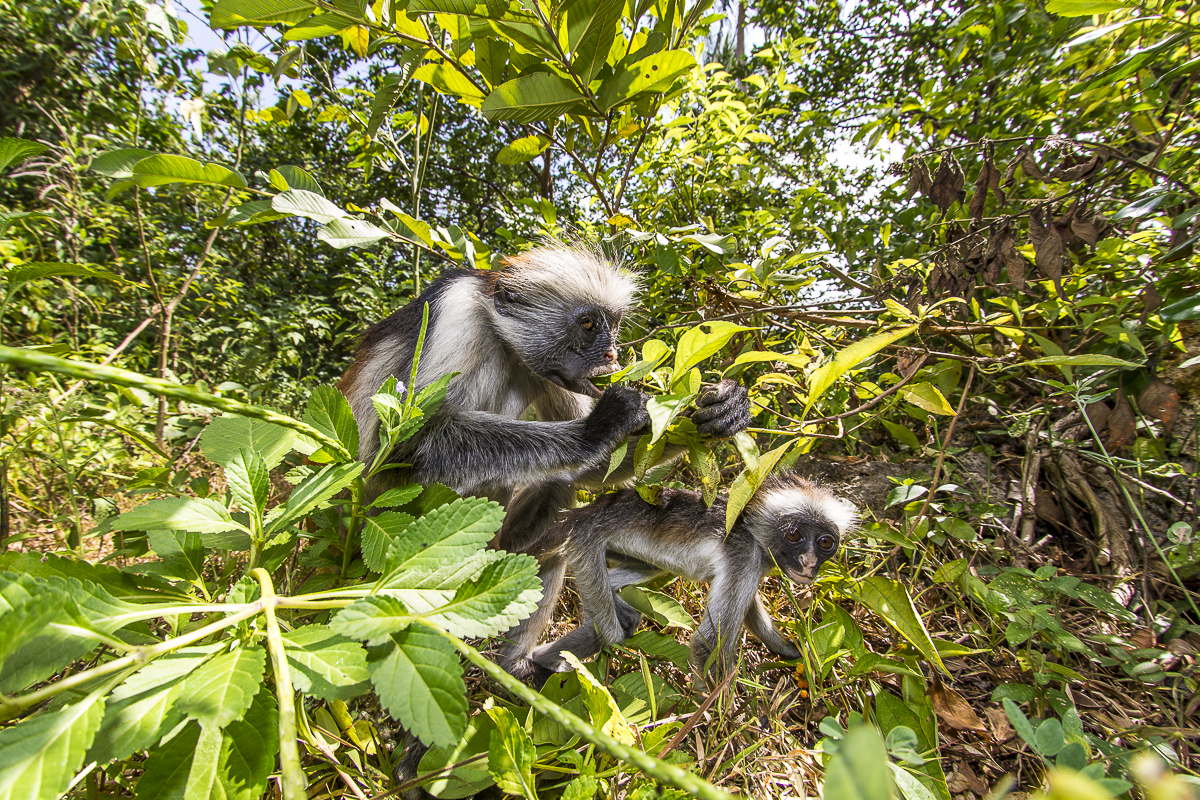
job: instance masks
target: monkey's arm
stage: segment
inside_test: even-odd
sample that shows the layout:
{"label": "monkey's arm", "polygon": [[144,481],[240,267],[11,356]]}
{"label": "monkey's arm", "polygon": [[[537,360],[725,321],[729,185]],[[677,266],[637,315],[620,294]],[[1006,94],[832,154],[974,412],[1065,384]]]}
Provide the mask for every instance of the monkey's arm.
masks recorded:
{"label": "monkey's arm", "polygon": [[606,392],[588,417],[565,422],[550,422],[515,420],[490,413],[442,409],[411,448],[403,448],[393,456],[394,460],[410,462],[413,480],[423,483],[441,482],[463,493],[476,493],[494,486],[509,486],[535,483],[604,462],[619,443],[646,424],[645,395],[626,387],[614,387]]}
{"label": "monkey's arm", "polygon": [[774,622],[763,606],[761,596],[756,592],[754,601],[745,618],[745,622],[751,633],[762,642],[772,652],[788,660],[792,660],[800,658],[802,654],[793,642],[781,634],[775,626]]}
{"label": "monkey's arm", "polygon": [[[703,620],[690,641],[692,669],[698,677],[706,678],[706,667],[724,676],[736,663],[736,655],[744,622],[754,603],[761,574],[757,558],[727,558],[711,584]],[[714,663],[710,665],[709,660],[715,650],[716,656]]]}

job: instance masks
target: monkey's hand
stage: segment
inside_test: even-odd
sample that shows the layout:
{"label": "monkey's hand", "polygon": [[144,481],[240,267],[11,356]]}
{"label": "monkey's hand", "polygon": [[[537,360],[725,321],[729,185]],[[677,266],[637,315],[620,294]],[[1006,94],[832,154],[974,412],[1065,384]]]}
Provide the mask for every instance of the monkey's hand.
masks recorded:
{"label": "monkey's hand", "polygon": [[704,388],[697,398],[696,409],[691,418],[701,434],[717,438],[728,438],[745,429],[750,423],[750,405],[747,389],[733,379],[724,379],[718,383]]}
{"label": "monkey's hand", "polygon": [[637,390],[626,386],[614,386],[606,390],[586,420],[585,429],[585,436],[589,445],[599,445],[605,455],[632,434],[647,426],[650,421],[646,410],[647,396]]}

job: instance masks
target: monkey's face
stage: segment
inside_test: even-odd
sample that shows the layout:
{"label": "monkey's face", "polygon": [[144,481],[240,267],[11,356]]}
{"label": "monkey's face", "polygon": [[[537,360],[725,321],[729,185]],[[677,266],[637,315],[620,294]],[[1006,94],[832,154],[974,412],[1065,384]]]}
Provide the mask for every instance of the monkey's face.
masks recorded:
{"label": "monkey's face", "polygon": [[771,550],[776,563],[787,577],[799,584],[808,584],[815,580],[819,566],[836,553],[840,540],[837,529],[831,522],[806,515],[790,515],[780,519],[776,531],[776,539]]}
{"label": "monkey's face", "polygon": [[616,350],[621,316],[619,311],[596,304],[567,304],[546,302],[547,298],[532,298],[500,285],[494,295],[495,309],[503,321],[505,337],[533,372],[572,392],[598,397],[601,393],[590,381],[619,369]]}

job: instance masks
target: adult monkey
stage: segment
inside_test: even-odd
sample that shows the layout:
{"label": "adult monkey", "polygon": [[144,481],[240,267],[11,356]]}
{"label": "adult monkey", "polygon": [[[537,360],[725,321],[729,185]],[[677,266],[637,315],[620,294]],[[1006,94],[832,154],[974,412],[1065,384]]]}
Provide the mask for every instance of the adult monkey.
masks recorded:
{"label": "adult monkey", "polygon": [[[387,460],[412,466],[385,470],[371,479],[367,490],[372,496],[402,482],[443,483],[461,494],[489,497],[508,506],[497,544],[502,550],[537,553],[540,537],[575,500],[575,489],[627,481],[633,476],[632,454],[606,479],[611,452],[648,424],[644,394],[630,387],[611,387],[601,395],[590,380],[616,371],[619,324],[634,305],[638,288],[636,275],[584,246],[552,243],[509,259],[496,271],[449,270],[414,301],[366,331],[351,366],[338,385],[353,407],[360,433],[359,459],[370,464],[379,449],[378,418],[369,399],[389,376],[408,381],[425,302],[431,311],[414,391],[447,373],[456,372],[440,410],[411,438],[396,447]],[[701,392],[692,420],[702,434],[727,438],[750,423],[746,389],[728,379]],[[667,447],[663,460],[677,458],[683,448]],[[522,418],[531,407],[538,419]]]}

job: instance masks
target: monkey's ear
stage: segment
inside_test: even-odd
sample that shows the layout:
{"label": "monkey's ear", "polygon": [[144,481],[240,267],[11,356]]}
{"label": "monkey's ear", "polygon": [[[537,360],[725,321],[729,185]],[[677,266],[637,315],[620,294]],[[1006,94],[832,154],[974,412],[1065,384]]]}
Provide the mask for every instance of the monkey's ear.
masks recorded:
{"label": "monkey's ear", "polygon": [[520,300],[519,296],[516,292],[511,290],[500,284],[496,284],[493,295],[495,308],[503,314],[513,306],[519,304]]}

